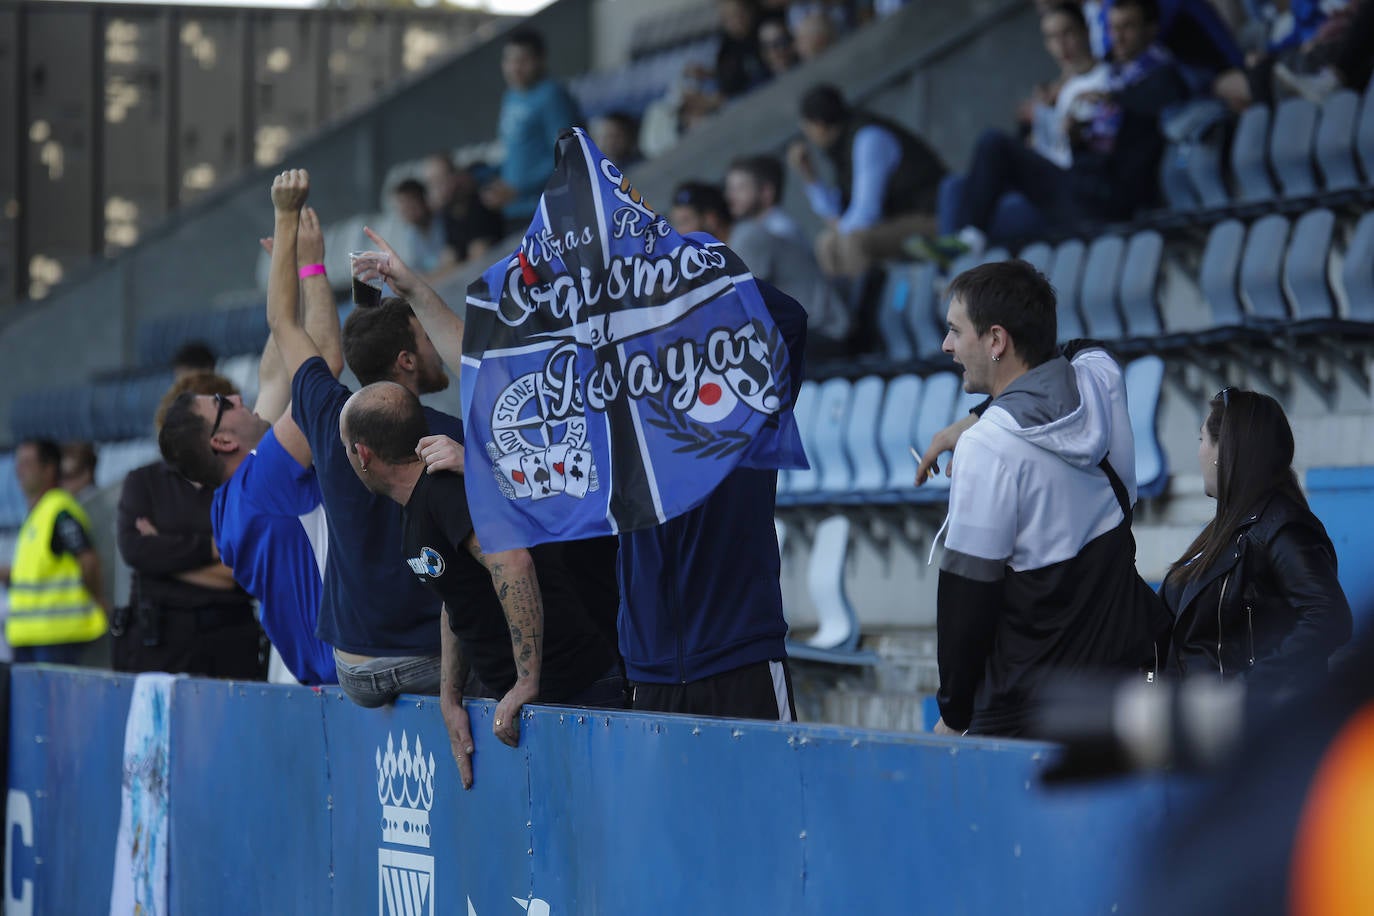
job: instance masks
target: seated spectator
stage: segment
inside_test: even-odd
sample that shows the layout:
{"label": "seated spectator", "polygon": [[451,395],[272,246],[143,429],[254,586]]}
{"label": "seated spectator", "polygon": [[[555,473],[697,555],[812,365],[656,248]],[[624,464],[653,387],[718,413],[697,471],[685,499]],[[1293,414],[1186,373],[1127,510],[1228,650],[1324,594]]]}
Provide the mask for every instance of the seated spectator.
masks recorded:
{"label": "seated spectator", "polygon": [[509,33],[502,53],[501,66],[507,89],[502,99],[498,131],[505,157],[500,167],[500,178],[490,183],[482,192],[482,200],[490,208],[501,212],[511,228],[522,226],[531,218],[553,167],[553,153],[560,131],[583,120],[577,104],[565,87],[547,74],[547,52],[543,36],[533,29],[521,27]]}
{"label": "seated spectator", "polygon": [[719,186],[703,182],[692,181],[679,184],[674,192],[668,221],[681,234],[703,232],[723,242],[729,243],[731,232],[731,217],[729,208]]}
{"label": "seated spectator", "polygon": [[430,210],[425,186],[416,179],[405,179],[392,188],[392,199],[395,210],[406,227],[403,248],[409,261],[415,263],[422,273],[431,274],[443,265],[447,238],[445,221]]}
{"label": "seated spectator", "polygon": [[505,235],[504,221],[500,213],[487,207],[480,198],[476,164],[459,170],[446,154],[433,154],[425,160],[424,171],[427,198],[430,207],[444,225],[445,251],[441,261],[440,269],[481,257]]}
{"label": "seated spectator", "polygon": [[992,219],[999,198],[1010,192],[1018,192],[1034,205],[1049,228],[1070,230],[1086,220],[1120,220],[1153,203],[1158,194],[1158,166],[1164,143],[1158,116],[1168,106],[1188,97],[1188,87],[1167,52],[1153,42],[1157,29],[1154,0],[1117,0],[1109,14],[1115,49],[1106,91],[1080,94],[1079,101],[1093,105],[1091,120],[1075,121],[1069,135],[1074,159],[1066,170],[1003,132],[989,130],[978,142],[958,212],[959,234],[938,240],[914,239],[907,249],[917,256],[944,263],[967,251],[982,252],[990,241],[1002,241],[992,233]]}
{"label": "seated spectator", "polygon": [[808,317],[808,355],[826,355],[837,351],[849,328],[849,317],[818,267],[810,244],[798,226],[779,204],[783,192],[784,166],[777,157],[766,155],[737,158],[731,165],[725,179],[725,195],[734,224],[730,232],[729,246],[744,262],[756,278],[767,282],[792,295],[806,309]]}
{"label": "seated spectator", "polygon": [[[1087,24],[1079,4],[1068,2],[1047,4],[1039,22],[1046,50],[1059,67],[1059,76],[1049,83],[1036,86],[1031,97],[1023,104],[1018,117],[1030,148],[1062,168],[1068,168],[1073,162],[1068,130],[1072,124],[1092,117],[1093,106],[1081,97],[1106,89],[1110,68],[1092,58]],[[999,240],[1012,240],[1032,237],[1044,231],[1044,222],[1038,210],[1020,193],[1013,191],[1000,196],[991,219],[988,235]],[[960,212],[968,178],[961,174],[948,176],[941,185],[939,205],[939,232],[947,237],[962,229]]]}
{"label": "seated spectator", "polygon": [[206,372],[214,372],[216,367],[216,357],[214,352],[204,341],[194,340],[182,344],[173,355],[171,362],[174,381],[178,381],[188,375]]}
{"label": "seated spectator", "polygon": [[784,21],[777,18],[770,18],[762,21],[758,31],[758,41],[763,62],[773,77],[778,76],[796,66],[799,61],[793,38]]}
{"label": "seated spectator", "polygon": [[[1151,4],[1155,9],[1158,41],[1170,52],[1197,90],[1203,90],[1218,73],[1244,65],[1244,55],[1228,25],[1211,0],[1152,0]],[[1098,17],[1102,27],[1102,47],[1096,49],[1096,56],[1105,60],[1113,59],[1116,37],[1110,21],[1114,0],[1102,0]]]}
{"label": "seated spectator", "polygon": [[823,10],[816,10],[797,21],[794,31],[796,54],[800,61],[804,63],[813,60],[830,47],[839,38],[839,31],[831,17]]}
{"label": "seated spectator", "polygon": [[624,112],[616,111],[599,117],[593,120],[590,129],[591,138],[598,148],[623,171],[643,160],[638,148],[639,125],[634,117]]}
{"label": "seated spectator", "polygon": [[827,221],[828,227],[816,241],[818,264],[830,276],[859,277],[875,263],[899,256],[903,239],[915,233],[930,231],[935,226],[934,213],[938,186],[946,170],[938,157],[922,139],[894,122],[849,106],[837,88],[824,84],[810,89],[800,102],[801,128],[808,141],[825,152],[833,167],[838,187],[823,186],[805,143],[797,140],[788,151],[789,164],[804,181],[813,210]]}
{"label": "seated spectator", "polygon": [[1292,28],[1273,39],[1264,53],[1248,61],[1244,68],[1232,69],[1219,75],[1213,85],[1213,92],[1238,113],[1254,103],[1271,104],[1285,95],[1299,95],[1319,105],[1331,93],[1344,86],[1361,92],[1369,80],[1374,53],[1374,3],[1357,0],[1330,16],[1316,0],[1294,0],[1286,20]]}
{"label": "seated spectator", "polygon": [[1092,55],[1087,24],[1078,5],[1070,2],[1059,2],[1040,18],[1041,32],[1046,50],[1059,68],[1059,75],[1053,82],[1036,87],[1024,110],[1023,122],[1029,129],[1029,146],[1064,169],[1072,163],[1072,152],[1069,140],[1069,126],[1091,119],[1093,106],[1081,97],[1106,90],[1111,71],[1110,65],[1099,61]]}
{"label": "seated spectator", "polygon": [[361,485],[403,507],[403,549],[409,571],[443,601],[441,706],[465,787],[471,787],[471,738],[461,699],[470,668],[491,695],[498,696],[493,731],[507,745],[518,746],[520,708],[533,701],[611,708],[624,707],[624,685],[615,653],[589,618],[570,579],[576,573],[563,565],[561,543],[486,554],[472,526],[463,476],[451,472],[429,473],[417,456],[417,444],[430,436],[424,413],[416,395],[396,383],[380,381],[352,395],[341,413],[339,436]]}
{"label": "seated spectator", "polygon": [[1206,674],[1224,678],[1245,678],[1255,691],[1287,697],[1326,678],[1328,657],[1348,641],[1352,631],[1352,612],[1338,579],[1335,549],[1321,522],[1311,512],[1292,469],[1295,438],[1281,406],[1270,396],[1228,387],[1212,399],[1200,431],[1199,461],[1206,495],[1216,499],[1216,515],[1171,567],[1160,592],[1174,619],[1170,666],[1181,675]]}
{"label": "seated spectator", "polygon": [[[118,548],[133,573],[128,605],[120,608],[114,622],[114,668],[126,672],[162,671],[241,680],[263,680],[267,674],[266,652],[250,596],[236,584],[232,571],[221,560],[212,535],[211,509],[216,487],[195,483],[163,460],[129,471],[121,487],[117,518]],[[204,373],[184,377],[167,392],[157,414],[159,430],[177,398],[201,395],[209,402],[218,397],[226,404],[239,397],[232,384],[221,376]]]}
{"label": "seated spectator", "polygon": [[761,56],[757,32],[759,11],[755,0],[716,0],[720,19],[719,47],[713,76],[716,90],[722,98],[727,101],[751,91],[768,80],[770,74]]}

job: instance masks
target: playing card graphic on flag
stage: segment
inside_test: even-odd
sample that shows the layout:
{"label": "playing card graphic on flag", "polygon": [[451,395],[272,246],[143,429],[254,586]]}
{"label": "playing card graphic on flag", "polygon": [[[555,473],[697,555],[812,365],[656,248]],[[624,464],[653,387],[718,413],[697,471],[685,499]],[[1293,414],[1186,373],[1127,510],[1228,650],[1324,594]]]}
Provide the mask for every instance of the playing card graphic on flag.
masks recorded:
{"label": "playing card graphic on flag", "polygon": [[469,287],[462,365],[462,408],[467,434],[466,487],[477,536],[487,551],[635,530],[655,525],[699,506],[735,468],[807,468],[792,410],[795,390],[785,341],[747,268],[728,248],[703,233],[684,238],[646,204],[613,162],[605,158],[580,128],[559,139],[557,165],[518,251],[494,265]]}

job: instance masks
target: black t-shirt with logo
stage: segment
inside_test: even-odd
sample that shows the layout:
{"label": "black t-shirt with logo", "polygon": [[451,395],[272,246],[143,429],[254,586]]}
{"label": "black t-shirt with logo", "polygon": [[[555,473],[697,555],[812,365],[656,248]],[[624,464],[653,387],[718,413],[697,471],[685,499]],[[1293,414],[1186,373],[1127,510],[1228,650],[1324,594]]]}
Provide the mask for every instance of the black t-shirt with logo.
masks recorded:
{"label": "black t-shirt with logo", "polygon": [[[473,529],[462,475],[446,473],[422,474],[403,513],[404,553],[415,576],[439,595],[448,608],[450,624],[468,661],[485,686],[501,695],[516,683],[516,674],[508,625],[489,573],[465,546]],[[544,635],[539,700],[556,703],[569,701],[610,669],[615,657],[584,610],[562,558],[562,544],[547,544],[531,548],[544,609]]]}

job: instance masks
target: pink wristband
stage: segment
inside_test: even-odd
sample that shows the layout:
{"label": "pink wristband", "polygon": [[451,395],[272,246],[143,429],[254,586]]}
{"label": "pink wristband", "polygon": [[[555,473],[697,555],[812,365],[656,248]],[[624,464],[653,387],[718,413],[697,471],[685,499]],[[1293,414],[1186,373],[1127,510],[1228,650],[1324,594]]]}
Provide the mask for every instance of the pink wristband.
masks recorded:
{"label": "pink wristband", "polygon": [[302,266],[298,270],[298,274],[299,278],[304,279],[313,276],[326,274],[326,269],[323,263],[319,263]]}

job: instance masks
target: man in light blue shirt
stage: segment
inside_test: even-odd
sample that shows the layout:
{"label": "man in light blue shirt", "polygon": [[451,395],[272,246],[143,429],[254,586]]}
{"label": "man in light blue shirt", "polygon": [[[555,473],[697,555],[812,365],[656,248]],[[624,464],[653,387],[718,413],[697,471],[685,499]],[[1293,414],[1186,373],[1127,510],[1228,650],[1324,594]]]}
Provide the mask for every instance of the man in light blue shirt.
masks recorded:
{"label": "man in light blue shirt", "polygon": [[511,226],[521,226],[532,217],[552,169],[555,144],[562,129],[580,124],[581,114],[576,102],[562,85],[546,74],[546,49],[543,37],[533,29],[519,28],[512,32],[503,49],[502,72],[508,87],[503,97],[498,129],[505,157],[500,170],[500,178],[485,189],[481,198],[488,207],[502,212]]}
{"label": "man in light blue shirt", "polygon": [[850,107],[836,87],[821,84],[808,91],[801,102],[801,129],[808,142],[824,151],[831,164],[836,182],[834,186],[821,184],[806,144],[799,140],[788,150],[789,163],[804,181],[812,209],[830,224],[816,241],[816,257],[823,271],[830,276],[859,277],[876,263],[899,256],[903,239],[933,227],[937,190],[946,170],[937,155],[915,134],[892,121]]}

